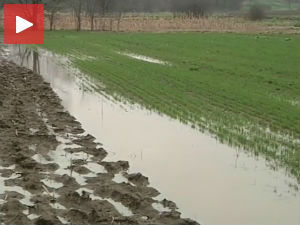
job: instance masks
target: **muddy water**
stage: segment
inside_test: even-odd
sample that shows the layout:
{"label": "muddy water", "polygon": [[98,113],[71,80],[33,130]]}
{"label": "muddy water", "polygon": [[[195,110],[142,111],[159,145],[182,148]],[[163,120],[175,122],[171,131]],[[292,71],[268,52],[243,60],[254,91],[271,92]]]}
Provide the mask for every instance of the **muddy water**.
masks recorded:
{"label": "muddy water", "polygon": [[176,202],[184,217],[190,217],[204,224],[233,224],[292,225],[300,224],[299,213],[299,192],[290,186],[298,185],[296,181],[286,175],[285,171],[279,169],[275,171],[269,168],[266,161],[261,158],[255,158],[243,152],[219,143],[214,139],[172,119],[144,109],[136,105],[128,105],[114,101],[92,90],[90,83],[96,83],[83,78],[76,69],[61,65],[61,63],[67,63],[67,59],[44,51],[37,53],[22,49],[17,46],[10,46],[6,52],[7,57],[17,63],[33,69],[41,74],[46,81],[50,82],[52,87],[62,100],[62,104],[72,115],[76,117],[86,131],[96,137],[104,146],[109,153],[107,160],[129,160],[131,172],[141,172],[150,178],[151,185],[158,188],[162,193],[161,198],[165,197]]}

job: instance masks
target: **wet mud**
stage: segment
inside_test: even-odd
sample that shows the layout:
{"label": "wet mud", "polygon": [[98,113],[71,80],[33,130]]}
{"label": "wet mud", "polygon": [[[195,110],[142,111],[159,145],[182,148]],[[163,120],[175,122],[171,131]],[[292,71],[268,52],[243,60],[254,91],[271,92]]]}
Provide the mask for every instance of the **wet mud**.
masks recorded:
{"label": "wet mud", "polygon": [[48,84],[44,82],[41,76],[4,59],[0,59],[0,198],[0,224],[139,224],[198,224],[191,220],[182,218],[174,202],[165,199],[161,200],[154,199],[160,194],[157,190],[149,186],[148,178],[139,173],[133,174],[128,173],[129,164],[125,161],[110,162],[104,161],[107,153],[93,137],[85,133],[78,121],[63,109],[59,99]]}

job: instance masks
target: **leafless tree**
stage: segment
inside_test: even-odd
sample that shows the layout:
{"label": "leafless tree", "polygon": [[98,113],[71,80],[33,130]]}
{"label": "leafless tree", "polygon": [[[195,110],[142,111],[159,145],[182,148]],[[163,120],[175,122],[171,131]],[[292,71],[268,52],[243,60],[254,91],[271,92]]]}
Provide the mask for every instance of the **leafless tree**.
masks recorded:
{"label": "leafless tree", "polygon": [[202,17],[206,14],[209,9],[211,5],[211,1],[207,0],[187,0],[183,1],[179,0],[172,0],[171,2],[172,6],[172,10],[174,14],[181,13],[189,16],[190,17]]}
{"label": "leafless tree", "polygon": [[98,0],[98,1],[100,12],[102,16],[105,15],[106,11],[107,12],[110,5],[112,1],[113,0]]}
{"label": "leafless tree", "polygon": [[19,0],[17,1],[21,4],[38,4],[43,3],[43,0]]}
{"label": "leafless tree", "polygon": [[81,30],[82,15],[83,1],[84,0],[72,0],[72,6],[75,17],[76,26],[76,30],[79,31]]}
{"label": "leafless tree", "polygon": [[4,6],[4,2],[2,1],[0,1],[0,29],[3,29],[2,24],[3,26],[2,21],[2,11]]}
{"label": "leafless tree", "polygon": [[62,8],[62,0],[47,0],[46,4],[45,2],[45,7],[47,11],[46,16],[48,17],[50,25],[50,31],[52,31],[54,27],[54,24],[57,12]]}
{"label": "leafless tree", "polygon": [[[98,3],[98,10],[100,17],[104,17],[108,11],[112,2],[112,0],[98,0],[97,5]],[[102,25],[102,30],[105,30],[105,21]],[[110,27],[112,27],[111,21],[110,23]]]}
{"label": "leafless tree", "polygon": [[95,16],[99,2],[99,0],[86,0],[86,13],[89,18],[90,22],[90,23],[91,28],[90,28],[93,32],[94,28],[94,24]]}

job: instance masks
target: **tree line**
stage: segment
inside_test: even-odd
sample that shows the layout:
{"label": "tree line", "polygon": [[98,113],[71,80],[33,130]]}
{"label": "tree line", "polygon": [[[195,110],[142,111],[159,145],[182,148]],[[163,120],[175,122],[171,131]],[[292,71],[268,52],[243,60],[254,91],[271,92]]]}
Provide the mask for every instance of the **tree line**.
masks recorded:
{"label": "tree line", "polygon": [[165,12],[163,11],[182,12],[201,11],[210,9],[211,10],[235,10],[240,8],[244,0],[2,0],[1,4],[9,3],[32,4],[44,3],[46,8],[46,9],[53,10],[53,8],[60,8],[60,10],[70,10],[70,6],[80,7],[84,10],[90,11],[91,7],[98,13],[117,12]]}
{"label": "tree line", "polygon": [[[85,16],[89,18],[92,31],[94,28],[94,20],[96,16],[114,15],[121,19],[122,14],[128,12],[132,12],[136,13],[141,12],[149,13],[160,12],[172,12],[174,16],[181,15],[185,15],[191,17],[202,17],[213,11],[227,11],[240,10],[245,0],[2,0],[0,2],[1,6],[6,3],[13,3],[30,4],[44,3],[45,5],[46,15],[50,22],[50,31],[53,28],[56,14],[59,12],[73,12],[76,23],[76,29],[81,30],[82,17]],[[284,0],[289,2],[300,0]]]}
{"label": "tree line", "polygon": [[50,24],[50,30],[52,30],[54,26],[55,18],[58,12],[72,12],[74,15],[77,31],[81,30],[82,17],[85,16],[89,18],[92,31],[94,28],[94,21],[96,16],[102,16],[113,15],[120,19],[123,13],[131,12],[136,13],[142,12],[146,13],[163,12],[171,12],[175,15],[184,14],[193,17],[200,17],[211,11],[218,10],[236,10],[240,8],[242,3],[245,0],[2,0],[0,2],[0,6],[2,9],[4,4],[38,4],[43,3],[45,6],[46,15]]}

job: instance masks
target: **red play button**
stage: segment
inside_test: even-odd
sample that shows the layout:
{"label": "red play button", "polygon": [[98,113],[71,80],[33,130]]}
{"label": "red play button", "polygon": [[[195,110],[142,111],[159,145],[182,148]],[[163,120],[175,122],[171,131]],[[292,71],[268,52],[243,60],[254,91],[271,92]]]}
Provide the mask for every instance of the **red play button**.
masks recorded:
{"label": "red play button", "polygon": [[44,4],[4,4],[4,44],[44,44]]}
{"label": "red play button", "polygon": [[16,16],[16,32],[17,34],[33,26],[33,23],[30,22],[18,16]]}

